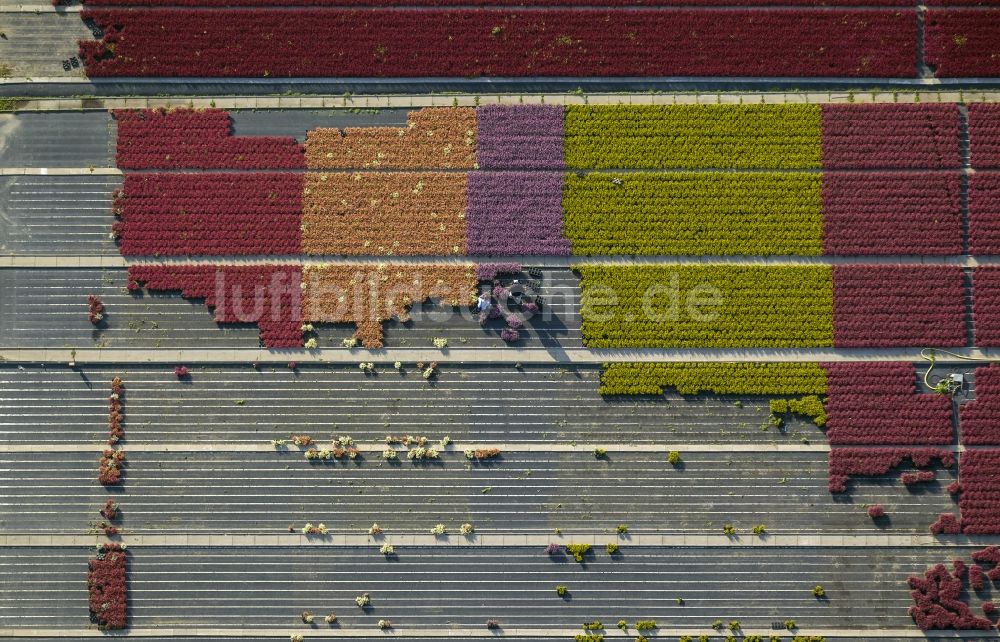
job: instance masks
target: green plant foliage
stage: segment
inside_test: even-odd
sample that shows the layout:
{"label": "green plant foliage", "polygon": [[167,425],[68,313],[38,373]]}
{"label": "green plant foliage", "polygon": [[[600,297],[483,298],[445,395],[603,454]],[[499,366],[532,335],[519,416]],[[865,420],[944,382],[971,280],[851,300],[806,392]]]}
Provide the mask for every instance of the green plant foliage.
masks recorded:
{"label": "green plant foliage", "polygon": [[765,168],[800,169],[821,167],[820,108],[816,105],[649,105],[575,106],[565,108],[565,155],[567,167],[579,169],[598,168]]}
{"label": "green plant foliage", "polygon": [[656,621],[650,620],[646,621],[637,621],[635,624],[635,628],[639,631],[656,629],[657,627]]}
{"label": "green plant foliage", "polygon": [[591,547],[589,544],[567,544],[565,547],[567,553],[568,553],[578,562],[583,562],[585,555],[590,551]]}
{"label": "green plant foliage", "polygon": [[734,363],[694,362],[672,363],[631,363],[615,362],[604,364],[599,392],[603,395],[622,394],[662,394],[665,388],[674,388],[681,395],[693,395],[703,392],[724,395],[769,395],[824,394],[826,390],[826,373],[817,363]]}
{"label": "green plant foliage", "polygon": [[827,419],[824,406],[822,400],[814,394],[800,398],[784,399],[770,399],[770,412],[774,415],[793,414],[797,414],[811,418],[814,423],[818,426],[825,426]]}
{"label": "green plant foliage", "polygon": [[808,265],[637,265],[575,265],[582,276],[580,298],[583,342],[587,348],[792,347],[828,347],[832,345],[832,277],[830,266]]}
{"label": "green plant foliage", "polygon": [[665,255],[818,255],[822,253],[822,215],[821,178],[818,174],[798,173],[644,173],[613,175],[594,173],[585,175],[567,174],[563,191],[565,232],[572,244],[572,253],[581,255],[642,254]]}

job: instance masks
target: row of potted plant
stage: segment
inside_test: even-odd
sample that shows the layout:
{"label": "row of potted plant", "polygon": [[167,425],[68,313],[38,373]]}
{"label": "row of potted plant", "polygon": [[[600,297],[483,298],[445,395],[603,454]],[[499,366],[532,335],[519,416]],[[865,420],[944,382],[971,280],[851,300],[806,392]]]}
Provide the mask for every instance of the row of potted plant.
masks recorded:
{"label": "row of potted plant", "polygon": [[[836,385],[830,380],[826,409],[827,413],[827,437],[831,445],[867,444],[872,445],[947,445],[953,442],[953,430],[950,398],[935,394],[895,394],[877,389],[866,393],[855,393],[850,385]],[[860,363],[845,365],[845,369],[852,367],[860,371],[870,364]],[[909,383],[915,376],[910,365],[911,372],[903,374]]]}
{"label": "row of potted plant", "polygon": [[123,401],[124,387],[121,378],[116,376],[112,379],[111,386],[111,393],[108,398],[108,434],[107,445],[114,447],[124,436],[124,432],[121,425],[124,414],[124,406]]}

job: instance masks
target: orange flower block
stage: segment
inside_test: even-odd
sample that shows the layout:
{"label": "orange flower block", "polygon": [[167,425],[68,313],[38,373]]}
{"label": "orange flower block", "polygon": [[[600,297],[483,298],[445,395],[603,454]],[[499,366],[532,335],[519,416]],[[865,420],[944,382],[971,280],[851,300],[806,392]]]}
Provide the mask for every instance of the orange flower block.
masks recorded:
{"label": "orange flower block", "polygon": [[308,265],[303,268],[302,306],[304,318],[313,323],[354,323],[357,328],[355,335],[369,349],[382,347],[382,322],[394,317],[404,321],[408,319],[408,310],[413,303],[432,299],[447,305],[458,306],[471,304],[476,298],[476,280],[474,264],[423,265],[383,263],[375,265],[367,264]]}
{"label": "orange flower block", "polygon": [[302,251],[309,254],[366,255],[442,255],[459,254],[464,251],[466,230],[465,219],[467,174],[461,173],[427,172],[373,173],[308,173],[305,178],[302,223]]}
{"label": "orange flower block", "polygon": [[475,108],[424,108],[408,114],[406,127],[347,128],[342,131],[335,128],[318,128],[308,132],[305,148],[306,166],[313,169],[463,169],[472,169],[475,162],[475,141],[476,121]]}

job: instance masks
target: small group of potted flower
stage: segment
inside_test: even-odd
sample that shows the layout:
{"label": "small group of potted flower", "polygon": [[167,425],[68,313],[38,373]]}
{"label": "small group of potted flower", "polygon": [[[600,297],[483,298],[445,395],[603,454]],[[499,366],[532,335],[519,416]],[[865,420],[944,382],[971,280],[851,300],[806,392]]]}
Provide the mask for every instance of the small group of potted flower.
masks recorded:
{"label": "small group of potted flower", "polygon": [[312,523],[306,523],[300,530],[301,534],[308,536],[324,536],[328,535],[329,531],[327,527],[324,523],[320,523],[314,526]]}
{"label": "small group of potted flower", "polygon": [[[304,611],[300,614],[301,622],[312,625],[315,621],[315,616],[308,611]],[[337,624],[338,618],[336,614],[331,613],[323,617],[324,622],[330,625]]]}
{"label": "small group of potted flower", "polygon": [[[442,523],[437,523],[430,531],[433,536],[443,536],[447,534],[447,527]],[[470,523],[463,523],[459,529],[460,534],[464,536],[470,536],[474,531],[474,526]]]}

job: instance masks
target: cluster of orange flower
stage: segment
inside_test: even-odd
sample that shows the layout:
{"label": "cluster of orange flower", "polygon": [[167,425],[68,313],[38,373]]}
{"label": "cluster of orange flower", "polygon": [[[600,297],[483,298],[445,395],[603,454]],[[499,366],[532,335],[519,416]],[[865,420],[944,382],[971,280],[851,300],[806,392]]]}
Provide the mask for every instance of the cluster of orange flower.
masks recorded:
{"label": "cluster of orange flower", "polygon": [[306,165],[312,169],[346,169],[355,168],[378,169],[472,169],[475,162],[475,144],[476,116],[474,108],[424,108],[408,114],[406,127],[377,127],[340,129],[332,128],[320,128],[309,131],[305,145]]}
{"label": "cluster of orange flower", "polygon": [[449,255],[463,253],[465,244],[466,173],[422,172],[380,173],[308,173],[305,178],[302,221],[302,250],[309,254],[350,255]]}

